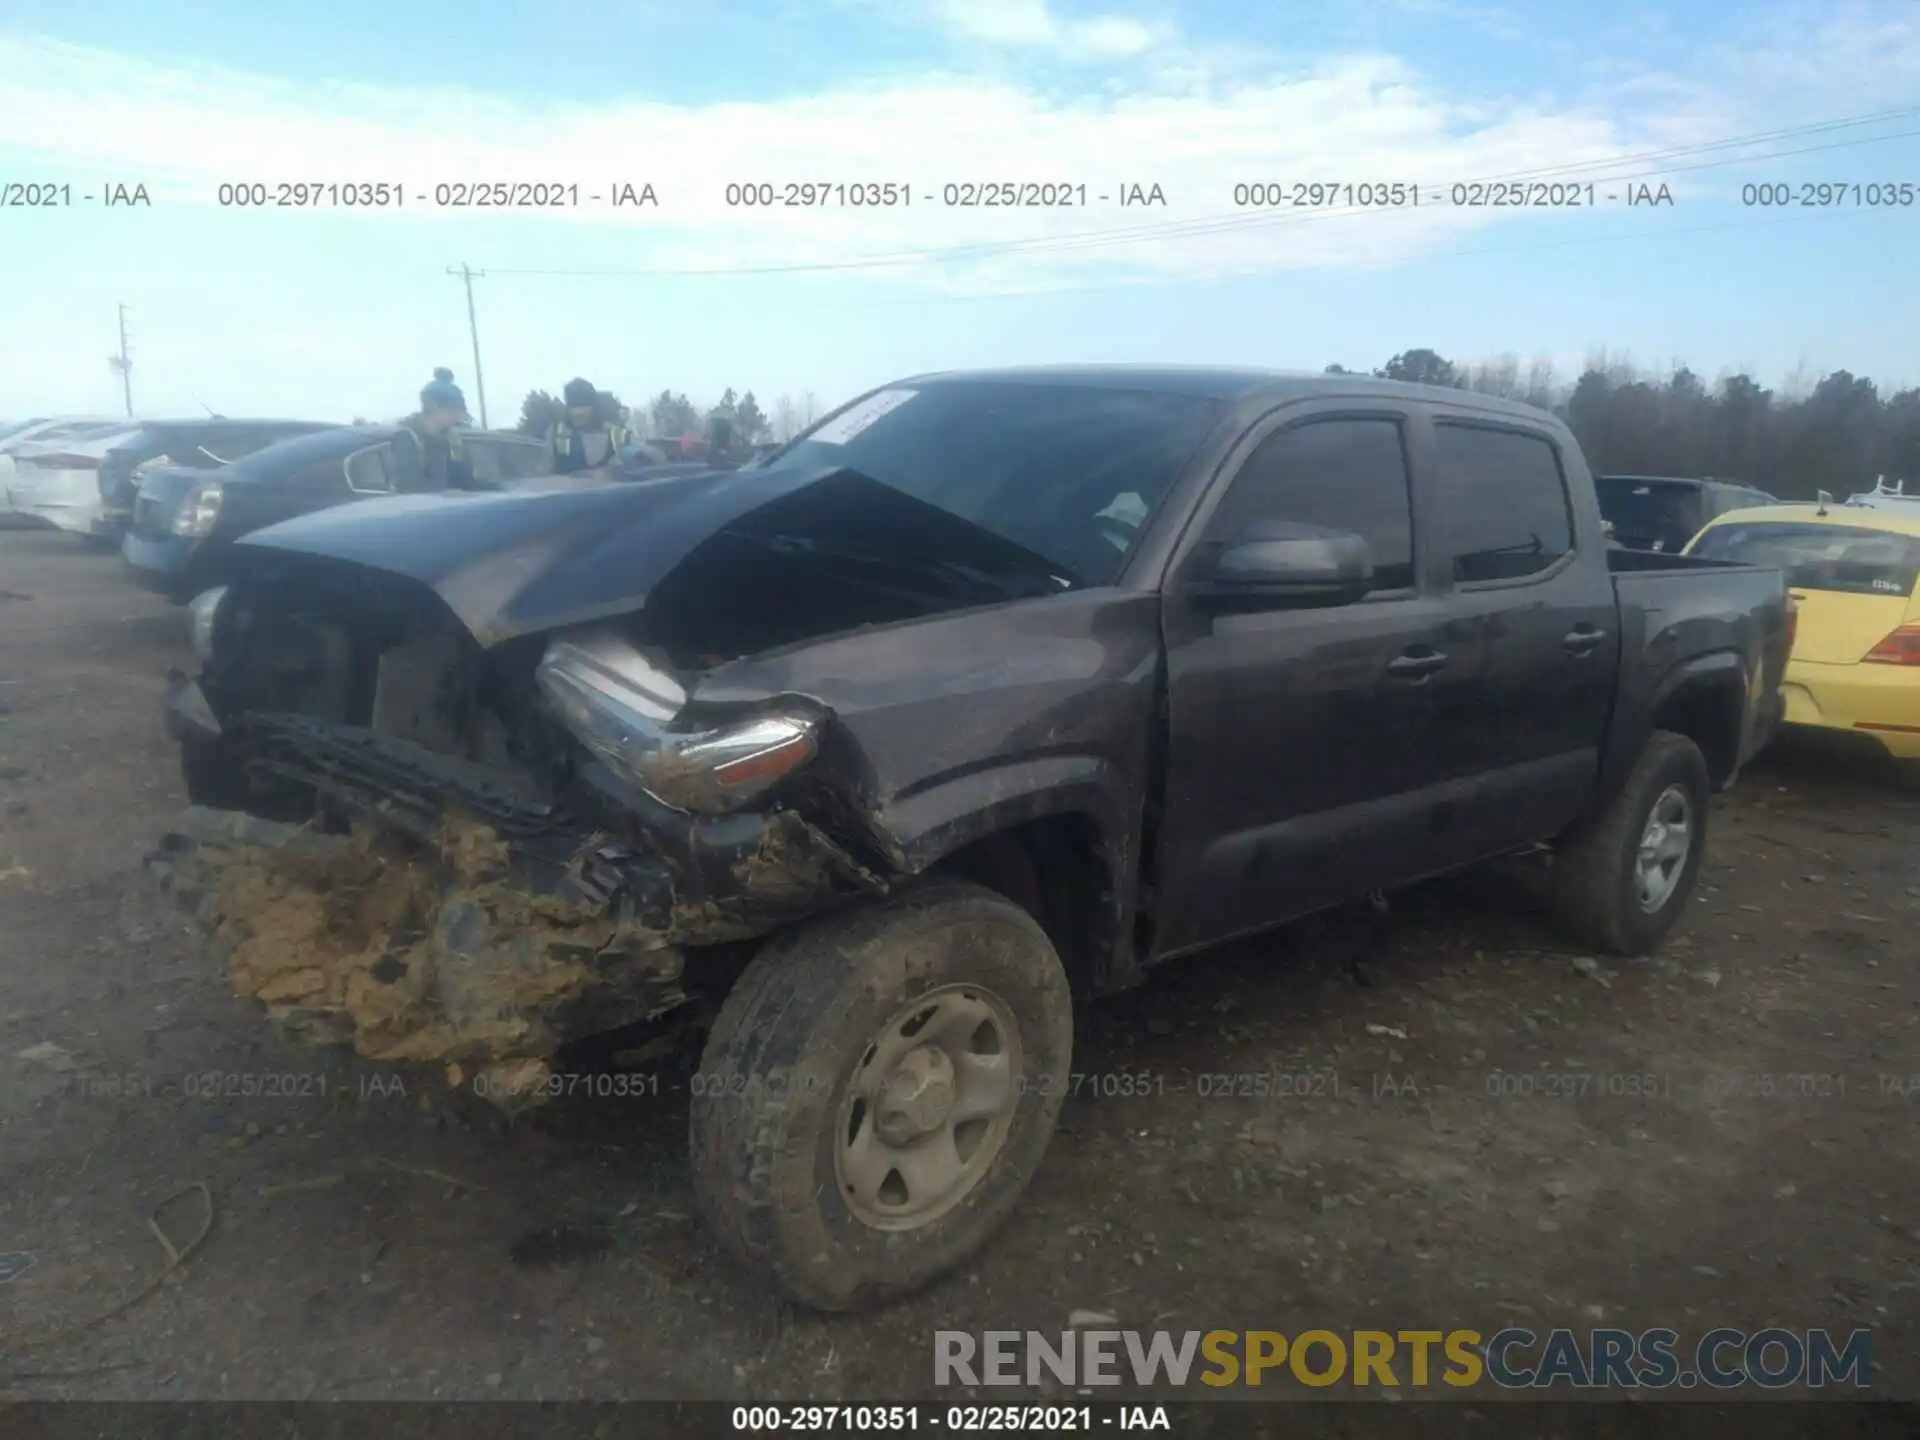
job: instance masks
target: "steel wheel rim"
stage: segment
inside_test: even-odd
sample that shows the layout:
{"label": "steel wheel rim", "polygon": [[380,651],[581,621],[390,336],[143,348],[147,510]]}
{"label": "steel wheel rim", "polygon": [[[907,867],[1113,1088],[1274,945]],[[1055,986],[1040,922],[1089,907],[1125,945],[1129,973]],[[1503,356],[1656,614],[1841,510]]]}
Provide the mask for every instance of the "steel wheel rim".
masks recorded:
{"label": "steel wheel rim", "polygon": [[1685,788],[1676,784],[1666,788],[1654,802],[1636,851],[1635,879],[1638,902],[1645,913],[1656,913],[1666,905],[1678,887],[1694,842],[1693,804]]}
{"label": "steel wheel rim", "polygon": [[1011,1008],[993,992],[976,985],[955,984],[931,990],[898,1009],[872,1036],[849,1082],[840,1110],[834,1149],[836,1177],[844,1203],[860,1221],[878,1230],[917,1230],[949,1212],[977,1187],[1003,1148],[1023,1088],[1020,1037]]}

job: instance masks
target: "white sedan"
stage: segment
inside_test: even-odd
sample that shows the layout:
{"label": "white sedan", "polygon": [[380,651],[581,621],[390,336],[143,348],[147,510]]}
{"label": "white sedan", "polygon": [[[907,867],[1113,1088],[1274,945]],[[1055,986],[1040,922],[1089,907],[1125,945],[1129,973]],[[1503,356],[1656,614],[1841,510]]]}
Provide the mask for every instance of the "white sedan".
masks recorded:
{"label": "white sedan", "polygon": [[137,427],[130,420],[68,419],[26,428],[0,441],[0,495],[4,495],[6,515],[86,535],[102,510],[97,477],[102,457]]}

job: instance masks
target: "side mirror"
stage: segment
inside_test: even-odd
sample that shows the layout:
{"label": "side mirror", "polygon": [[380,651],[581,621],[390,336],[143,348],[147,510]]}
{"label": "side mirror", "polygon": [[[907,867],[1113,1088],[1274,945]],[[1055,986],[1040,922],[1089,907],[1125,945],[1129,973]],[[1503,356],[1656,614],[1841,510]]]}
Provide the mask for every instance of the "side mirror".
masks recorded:
{"label": "side mirror", "polygon": [[1374,574],[1369,547],[1358,534],[1291,522],[1263,522],[1231,537],[1219,550],[1210,569],[1192,589],[1192,601],[1200,608],[1214,613],[1344,605],[1360,600],[1374,588]]}

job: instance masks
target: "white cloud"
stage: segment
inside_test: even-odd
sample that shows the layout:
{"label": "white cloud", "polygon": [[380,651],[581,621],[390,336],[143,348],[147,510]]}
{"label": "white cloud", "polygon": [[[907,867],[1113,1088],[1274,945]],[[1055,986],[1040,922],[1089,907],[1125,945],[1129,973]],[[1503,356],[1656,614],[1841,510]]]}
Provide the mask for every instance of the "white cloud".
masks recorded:
{"label": "white cloud", "polygon": [[1537,26],[1530,26],[1522,14],[1506,6],[1482,3],[1477,0],[1384,0],[1384,7],[1418,20],[1436,22],[1480,33],[1495,39],[1514,41],[1529,39],[1537,33]]}
{"label": "white cloud", "polygon": [[1170,29],[1118,14],[1105,13],[1065,18],[1046,0],[934,0],[930,16],[947,32],[958,37],[1000,45],[1049,49],[1069,57],[1107,59],[1127,58],[1143,54],[1171,36]]}
{"label": "white cloud", "polygon": [[1091,64],[1163,57],[1179,45],[1178,27],[1163,19],[1146,19],[1137,14],[1098,10],[1068,13],[1050,0],[832,0],[835,5],[870,22],[900,24],[925,28],[947,40],[1002,50],[1012,54]]}
{"label": "white cloud", "polygon": [[1045,0],[941,0],[934,8],[934,14],[948,29],[967,37],[1002,44],[1037,44],[1049,42],[1056,37],[1059,25]]}
{"label": "white cloud", "polygon": [[[844,85],[805,97],[699,106],[640,102],[539,106],[454,90],[389,90],[346,82],[302,84],[208,68],[170,69],[96,50],[0,34],[0,152],[76,178],[145,178],[171,205],[212,207],[223,180],[401,179],[412,196],[461,179],[578,182],[581,208],[550,213],[557,240],[570,223],[633,227],[638,242],[627,265],[675,267],[806,264],[1033,239],[1043,243],[877,270],[942,288],[1023,286],[1126,275],[1184,277],[1249,270],[1389,265],[1493,225],[1527,224],[1533,217],[1431,203],[1432,190],[1454,181],[1568,167],[1603,167],[1635,153],[1867,109],[1873,96],[1920,93],[1920,6],[1859,6],[1822,26],[1760,35],[1746,51],[1728,46],[1684,79],[1639,72],[1554,107],[1488,94],[1450,95],[1401,58],[1360,53],[1288,69],[1151,79],[1121,94],[1071,100],[1013,81],[948,74]],[[1150,42],[1152,26],[1116,15],[1063,17],[1042,0],[936,0],[942,23],[996,44],[1127,55]],[[1235,211],[1234,185],[1262,181],[1414,183],[1425,189],[1418,209],[1391,212]],[[727,204],[728,181],[911,182],[912,204],[892,209],[752,207]],[[1088,205],[1063,209],[956,208],[942,204],[944,186],[1007,181],[1085,187]],[[617,180],[651,181],[661,208],[624,214],[583,198]],[[1168,207],[1142,210],[1096,200],[1133,184],[1162,187]],[[479,235],[472,259],[487,264],[484,224],[469,212],[438,211],[425,220]],[[1725,173],[1676,179],[1676,189],[1725,186]],[[367,219],[370,244],[384,225],[422,223],[410,198],[407,220]]]}

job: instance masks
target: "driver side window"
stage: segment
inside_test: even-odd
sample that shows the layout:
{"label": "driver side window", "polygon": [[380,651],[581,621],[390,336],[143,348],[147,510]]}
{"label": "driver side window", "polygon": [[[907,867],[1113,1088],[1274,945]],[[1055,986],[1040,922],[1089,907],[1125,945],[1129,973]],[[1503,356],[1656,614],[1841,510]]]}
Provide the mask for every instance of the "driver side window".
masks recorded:
{"label": "driver side window", "polygon": [[1209,527],[1209,537],[1223,541],[1259,520],[1301,523],[1357,534],[1368,544],[1375,573],[1374,592],[1413,588],[1414,580],[1411,486],[1400,425],[1396,420],[1340,418],[1310,421],[1277,431],[1261,443],[1241,468]]}

